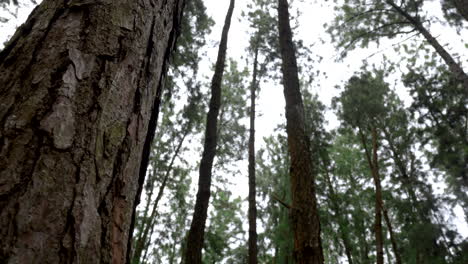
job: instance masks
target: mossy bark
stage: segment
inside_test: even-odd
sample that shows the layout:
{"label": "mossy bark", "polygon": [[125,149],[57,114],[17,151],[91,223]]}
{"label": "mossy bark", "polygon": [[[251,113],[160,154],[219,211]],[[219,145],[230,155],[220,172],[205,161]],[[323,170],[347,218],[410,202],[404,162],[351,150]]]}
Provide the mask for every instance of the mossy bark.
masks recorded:
{"label": "mossy bark", "polygon": [[128,257],[133,212],[146,168],[149,147],[155,127],[166,64],[175,41],[184,0],[151,1],[147,0],[133,1],[82,1],[78,0],[64,1],[45,0],[32,13],[25,24],[20,28],[0,54],[0,263],[124,263]]}

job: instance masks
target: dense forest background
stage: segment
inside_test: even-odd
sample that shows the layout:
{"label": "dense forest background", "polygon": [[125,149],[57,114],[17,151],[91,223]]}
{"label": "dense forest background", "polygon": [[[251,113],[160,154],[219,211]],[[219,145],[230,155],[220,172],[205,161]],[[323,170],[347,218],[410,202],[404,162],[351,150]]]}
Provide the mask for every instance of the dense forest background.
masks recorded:
{"label": "dense forest background", "polygon": [[[466,72],[468,60],[468,7],[458,0],[410,1],[295,1],[289,2],[294,43],[297,58],[307,134],[311,141],[311,161],[314,165],[315,189],[321,228],[321,239],[325,263],[439,263],[468,264],[468,78]],[[256,87],[255,144],[257,251],[258,263],[294,263],[294,238],[290,214],[292,201],[287,137],[281,74],[281,57],[278,39],[276,1],[263,0],[239,1],[236,5],[229,34],[217,126],[218,143],[212,171],[211,191],[203,247],[203,263],[248,263],[248,210],[249,188],[248,172],[251,88]],[[185,247],[195,205],[199,167],[202,154],[210,94],[210,84],[224,20],[230,2],[193,0],[186,4],[176,51],[172,56],[140,204],[137,209],[131,263],[180,263],[184,261]],[[0,42],[6,42],[26,15],[39,1],[0,1],[0,32]]]}

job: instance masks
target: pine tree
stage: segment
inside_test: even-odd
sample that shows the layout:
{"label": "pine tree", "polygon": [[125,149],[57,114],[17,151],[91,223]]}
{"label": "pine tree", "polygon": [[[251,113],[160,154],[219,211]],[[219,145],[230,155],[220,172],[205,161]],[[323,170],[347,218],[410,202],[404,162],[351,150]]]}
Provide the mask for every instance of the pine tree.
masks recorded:
{"label": "pine tree", "polygon": [[184,259],[185,263],[196,264],[202,262],[202,249],[204,238],[204,232],[210,195],[210,191],[213,161],[216,153],[217,141],[217,122],[221,100],[221,86],[225,63],[228,35],[235,1],[231,0],[230,3],[222,33],[221,41],[219,47],[218,56],[215,67],[215,71],[211,85],[211,97],[206,127],[204,148],[200,168],[198,191],[196,199],[195,208],[190,229],[187,240],[185,257]]}
{"label": "pine tree", "polygon": [[310,141],[306,132],[306,126],[304,116],[304,109],[300,91],[297,64],[291,29],[289,22],[289,17],[288,4],[287,0],[278,0],[278,19],[280,48],[282,60],[282,65],[284,92],[286,103],[286,111],[288,142],[288,148],[291,159],[290,177],[292,201],[290,212],[294,234],[294,256],[295,262],[299,264],[306,263],[323,263],[323,255],[320,236],[320,227],[315,190],[315,177],[310,148]]}

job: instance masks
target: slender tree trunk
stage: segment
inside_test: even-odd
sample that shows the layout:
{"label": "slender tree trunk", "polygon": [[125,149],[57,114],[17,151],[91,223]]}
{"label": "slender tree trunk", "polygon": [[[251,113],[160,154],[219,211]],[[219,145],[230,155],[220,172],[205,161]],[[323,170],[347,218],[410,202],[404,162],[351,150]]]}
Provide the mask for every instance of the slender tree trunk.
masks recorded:
{"label": "slender tree trunk", "polygon": [[194,213],[190,229],[188,235],[184,261],[188,264],[202,264],[202,249],[204,241],[204,232],[207,216],[207,212],[209,203],[211,182],[213,161],[216,153],[217,139],[217,126],[221,97],[221,87],[225,63],[228,37],[235,1],[231,0],[225,21],[222,33],[215,70],[211,85],[211,96],[206,127],[204,148],[200,165],[199,174],[198,190],[196,200]]}
{"label": "slender tree trunk", "polygon": [[310,147],[310,140],[306,134],[303,102],[300,91],[297,64],[289,18],[288,4],[287,0],[278,0],[279,41],[282,60],[282,65],[284,92],[286,104],[286,111],[288,142],[288,148],[291,159],[290,176],[292,200],[292,207],[290,211],[292,228],[294,232],[294,258],[297,264],[312,263],[324,263],[320,234],[320,227],[314,183],[315,179]]}
{"label": "slender tree trunk", "polygon": [[257,245],[257,240],[256,221],[257,217],[256,198],[256,178],[255,163],[256,165],[255,156],[255,117],[256,113],[255,109],[257,84],[258,58],[259,48],[255,46],[255,51],[253,69],[253,74],[251,86],[251,91],[250,122],[249,147],[249,162],[248,166],[249,184],[249,207],[248,211],[249,225],[249,235],[248,244],[249,248],[248,253],[249,264],[256,264],[258,261],[257,256],[258,252]]}
{"label": "slender tree trunk", "polygon": [[378,161],[377,156],[377,148],[376,129],[372,127],[372,158],[367,147],[366,140],[362,132],[361,128],[359,128],[359,132],[361,137],[361,141],[365,150],[366,155],[370,170],[373,177],[375,188],[375,217],[374,230],[376,246],[377,264],[384,264],[383,240],[382,219],[382,207],[381,209],[382,201],[382,193],[379,174],[378,173],[378,169],[376,165]]}
{"label": "slender tree trunk", "polygon": [[[383,201],[382,194],[381,182],[378,163],[378,155],[377,131],[376,127],[372,128],[372,151],[373,149],[372,161],[371,159],[366,146],[365,139],[360,129],[361,139],[365,149],[368,162],[373,176],[376,189],[376,222],[375,229],[376,233],[377,253],[377,261],[379,261],[379,250],[381,250],[381,259],[383,264],[383,251],[382,218],[382,214],[384,215],[384,219],[388,228],[393,251],[395,256],[396,262],[397,264],[401,264],[401,259],[396,241],[390,219],[388,215],[388,211],[385,209]],[[377,207],[378,209],[381,212],[377,212]]]}
{"label": "slender tree trunk", "polygon": [[44,0],[32,13],[27,21],[16,33],[0,55],[0,263],[125,263],[132,230],[132,213],[137,203],[138,190],[145,173],[150,143],[155,129],[166,64],[175,41],[184,0],[152,1],[62,1]]}
{"label": "slender tree trunk", "polygon": [[142,256],[142,252],[146,250],[149,243],[149,239],[151,236],[152,232],[151,232],[157,216],[157,210],[159,202],[162,197],[175,161],[179,154],[186,137],[190,131],[190,124],[188,124],[183,133],[184,133],[177,146],[165,173],[157,194],[157,195],[151,210],[151,213],[148,219],[143,219],[142,230],[135,244],[135,248],[133,256],[133,262],[138,263]]}
{"label": "slender tree trunk", "polygon": [[383,132],[388,143],[389,148],[393,159],[402,179],[402,183],[407,191],[408,196],[414,207],[416,211],[421,218],[420,221],[424,221],[428,219],[425,219],[420,211],[419,202],[414,191],[412,187],[413,181],[411,176],[410,178],[410,172],[402,159],[392,138],[389,131],[384,126]]}
{"label": "slender tree trunk", "polygon": [[[432,35],[422,24],[418,18],[412,16],[395,3],[393,0],[386,0],[387,3],[397,12],[402,16],[418,30],[420,34],[422,34],[427,41],[432,46],[445,62],[449,68],[455,78],[459,80],[462,84],[466,93],[468,93],[468,75],[464,71],[460,63],[456,62],[455,60],[449,53]],[[462,1],[467,1],[465,0],[459,0]]]}

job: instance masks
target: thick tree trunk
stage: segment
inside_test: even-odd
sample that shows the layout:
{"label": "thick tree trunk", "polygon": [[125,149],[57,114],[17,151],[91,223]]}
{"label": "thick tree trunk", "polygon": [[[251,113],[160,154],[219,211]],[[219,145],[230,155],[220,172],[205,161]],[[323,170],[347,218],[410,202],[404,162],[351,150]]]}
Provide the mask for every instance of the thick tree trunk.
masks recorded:
{"label": "thick tree trunk", "polygon": [[133,1],[59,1],[45,0],[33,12],[26,23],[20,28],[0,55],[0,263],[124,263],[128,257],[133,212],[139,187],[145,174],[149,148],[156,122],[166,63],[174,44],[184,0],[152,1],[147,0]]}
{"label": "thick tree trunk", "polygon": [[199,172],[198,192],[197,193],[195,207],[190,229],[188,234],[184,262],[188,264],[202,264],[202,249],[204,241],[204,232],[207,216],[207,212],[209,203],[211,182],[213,161],[216,153],[217,141],[217,126],[221,97],[221,87],[225,63],[228,37],[235,1],[231,0],[222,32],[215,69],[211,85],[211,96],[206,126],[204,148],[200,165]]}
{"label": "thick tree trunk", "polygon": [[249,222],[248,254],[249,264],[255,264],[258,262],[257,257],[258,250],[257,247],[257,240],[256,221],[257,217],[256,198],[256,175],[255,166],[256,163],[255,158],[255,123],[256,105],[255,107],[256,99],[257,82],[258,62],[258,55],[259,51],[258,47],[255,47],[255,51],[253,69],[253,74],[251,86],[251,91],[250,122],[249,145],[248,175],[249,181],[249,196],[248,198],[249,204],[248,214]]}
{"label": "thick tree trunk", "polygon": [[292,228],[294,232],[294,257],[297,264],[310,263],[324,263],[320,234],[320,227],[314,183],[315,179],[310,147],[310,140],[306,134],[304,113],[304,109],[299,84],[297,64],[289,18],[288,4],[287,0],[278,0],[279,41],[282,60],[282,65],[284,92],[286,104],[286,111],[288,142],[288,148],[291,159],[290,176],[292,200],[292,205],[290,211]]}

